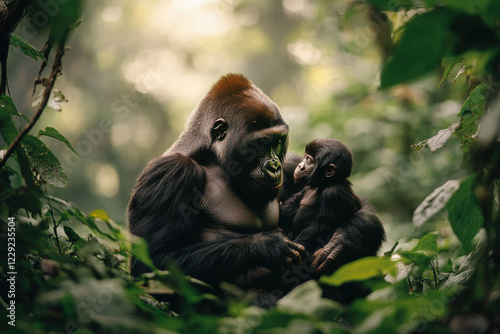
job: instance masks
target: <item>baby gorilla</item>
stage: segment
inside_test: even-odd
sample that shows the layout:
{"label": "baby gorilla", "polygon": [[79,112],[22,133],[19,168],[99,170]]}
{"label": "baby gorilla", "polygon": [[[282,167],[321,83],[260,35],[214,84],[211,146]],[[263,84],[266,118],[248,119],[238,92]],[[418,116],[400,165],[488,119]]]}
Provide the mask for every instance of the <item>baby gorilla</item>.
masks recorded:
{"label": "baby gorilla", "polygon": [[286,200],[280,207],[280,216],[279,225],[293,241],[304,246],[312,258],[308,265],[307,271],[315,276],[322,274],[330,274],[344,264],[363,257],[376,255],[382,243],[385,239],[385,231],[373,208],[353,192],[352,185],[348,179],[351,173],[353,161],[351,150],[340,141],[332,139],[319,139],[311,142],[306,146],[304,158],[297,166],[294,173],[294,181],[299,191]]}

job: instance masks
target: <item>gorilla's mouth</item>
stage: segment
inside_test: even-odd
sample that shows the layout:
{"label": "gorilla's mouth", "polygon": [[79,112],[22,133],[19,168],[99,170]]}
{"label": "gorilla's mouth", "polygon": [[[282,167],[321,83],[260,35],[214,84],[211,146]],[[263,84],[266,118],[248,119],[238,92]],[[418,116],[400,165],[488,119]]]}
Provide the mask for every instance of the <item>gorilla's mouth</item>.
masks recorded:
{"label": "gorilla's mouth", "polygon": [[264,175],[258,178],[253,178],[253,181],[258,185],[265,188],[279,188],[282,184],[282,179],[281,174],[276,174],[266,173],[265,177]]}
{"label": "gorilla's mouth", "polygon": [[296,171],[294,174],[294,180],[295,182],[299,182],[307,178],[308,174],[305,170],[303,171]]}
{"label": "gorilla's mouth", "polygon": [[282,185],[282,181],[270,183],[266,182],[263,182],[259,180],[254,180],[255,183],[262,187],[269,188],[278,188]]}

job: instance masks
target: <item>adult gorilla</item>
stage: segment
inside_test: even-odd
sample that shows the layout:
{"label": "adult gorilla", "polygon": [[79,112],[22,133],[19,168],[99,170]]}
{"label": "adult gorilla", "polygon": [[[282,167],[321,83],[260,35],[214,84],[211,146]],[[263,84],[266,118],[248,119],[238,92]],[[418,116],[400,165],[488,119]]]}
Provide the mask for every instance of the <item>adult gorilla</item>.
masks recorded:
{"label": "adult gorilla", "polygon": [[[221,78],[201,101],[192,114],[185,130],[169,150],[149,163],[137,180],[128,208],[128,222],[131,233],[144,238],[148,241],[151,258],[158,268],[163,269],[170,263],[175,263],[187,274],[215,285],[222,281],[235,283],[243,287],[259,287],[256,278],[271,273],[280,276],[284,268],[299,261],[303,247],[293,243],[277,231],[279,212],[277,196],[283,179],[281,166],[286,152],[288,128],[275,104],[258,88],[242,75],[230,74]],[[131,273],[136,276],[150,270],[134,257],[131,261]]]}

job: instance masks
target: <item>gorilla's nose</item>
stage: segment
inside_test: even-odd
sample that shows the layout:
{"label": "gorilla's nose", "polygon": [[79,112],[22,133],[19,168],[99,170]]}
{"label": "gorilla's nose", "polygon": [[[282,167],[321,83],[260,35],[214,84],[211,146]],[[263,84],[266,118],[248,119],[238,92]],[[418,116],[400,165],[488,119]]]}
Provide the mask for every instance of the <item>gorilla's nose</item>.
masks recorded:
{"label": "gorilla's nose", "polygon": [[265,165],[265,168],[269,171],[274,173],[275,172],[279,171],[281,167],[279,160],[268,160]]}

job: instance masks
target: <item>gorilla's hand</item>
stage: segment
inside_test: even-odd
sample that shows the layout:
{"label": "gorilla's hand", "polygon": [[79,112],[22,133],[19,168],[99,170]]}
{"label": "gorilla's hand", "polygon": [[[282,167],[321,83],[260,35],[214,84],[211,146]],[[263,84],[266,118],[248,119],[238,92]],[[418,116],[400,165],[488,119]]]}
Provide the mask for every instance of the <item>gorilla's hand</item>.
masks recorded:
{"label": "gorilla's hand", "polygon": [[302,267],[302,260],[306,255],[306,250],[303,246],[292,241],[287,238],[288,237],[283,236],[282,238],[284,242],[287,247],[284,253],[284,266],[282,267],[282,271],[289,269],[294,266]]}
{"label": "gorilla's hand", "polygon": [[343,254],[344,246],[343,242],[345,236],[343,234],[341,229],[337,229],[335,233],[332,236],[329,242],[322,248],[316,251],[313,255],[313,261],[310,267],[314,270],[316,274],[321,275],[326,274],[328,275],[332,273],[337,269],[345,262],[343,258]]}

